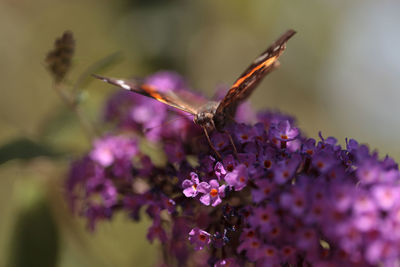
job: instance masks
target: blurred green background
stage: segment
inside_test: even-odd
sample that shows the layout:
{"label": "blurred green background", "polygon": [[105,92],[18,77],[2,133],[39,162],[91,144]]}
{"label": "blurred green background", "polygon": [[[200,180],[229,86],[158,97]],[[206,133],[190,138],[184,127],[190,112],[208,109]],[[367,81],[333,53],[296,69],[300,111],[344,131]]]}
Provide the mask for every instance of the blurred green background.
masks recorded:
{"label": "blurred green background", "polygon": [[[65,202],[62,184],[70,161],[90,149],[90,144],[79,125],[77,118],[60,99],[52,87],[52,81],[44,66],[44,56],[53,46],[53,41],[67,29],[73,31],[77,42],[74,67],[68,78],[71,85],[93,64],[115,53],[119,53],[118,61],[110,65],[100,73],[118,77],[143,76],[161,69],[173,69],[184,75],[195,89],[211,96],[217,84],[231,84],[250,62],[285,30],[292,28],[299,32],[288,44],[279,71],[274,72],[262,83],[249,100],[255,108],[272,108],[295,115],[302,130],[310,137],[317,137],[319,130],[325,136],[335,136],[342,144],[348,136],[379,150],[381,156],[388,154],[399,160],[400,108],[399,74],[400,70],[400,1],[338,0],[334,1],[322,0],[299,1],[239,0],[220,1],[210,0],[189,1],[143,0],[68,0],[1,0],[0,5],[0,77],[1,81],[0,122],[0,266],[151,266],[156,263],[157,247],[145,241],[147,222],[135,224],[121,214],[111,222],[102,222],[94,233],[87,232],[84,221],[71,214]],[[99,121],[101,105],[114,90],[101,82],[88,79],[82,86],[82,109],[93,122]]]}

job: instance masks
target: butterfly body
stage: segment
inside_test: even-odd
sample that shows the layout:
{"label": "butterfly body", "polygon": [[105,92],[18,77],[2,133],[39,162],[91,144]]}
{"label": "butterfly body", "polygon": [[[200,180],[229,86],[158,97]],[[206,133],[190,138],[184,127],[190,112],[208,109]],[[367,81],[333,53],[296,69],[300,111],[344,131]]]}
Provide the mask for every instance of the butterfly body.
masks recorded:
{"label": "butterfly body", "polygon": [[202,127],[204,127],[211,130],[215,128],[217,128],[217,130],[221,130],[215,126],[219,124],[214,121],[217,117],[215,116],[217,109],[219,105],[219,102],[214,101],[210,101],[205,104],[199,108],[198,112],[195,115],[193,119],[194,123]]}
{"label": "butterfly body", "polygon": [[171,90],[160,90],[149,84],[144,83],[138,80],[130,80],[110,78],[97,75],[93,76],[108,83],[118,86],[121,88],[150,97],[175,108],[182,110],[194,116],[194,123],[202,127],[210,143],[217,155],[219,154],[212,145],[208,135],[207,130],[214,130],[223,131],[224,126],[234,118],[238,106],[243,100],[247,99],[264,77],[280,65],[278,59],[286,47],[286,43],[296,32],[293,30],[289,30],[283,34],[257,58],[251,64],[240,76],[231,87],[226,95],[220,102],[212,101],[188,91],[180,90],[175,91]]}

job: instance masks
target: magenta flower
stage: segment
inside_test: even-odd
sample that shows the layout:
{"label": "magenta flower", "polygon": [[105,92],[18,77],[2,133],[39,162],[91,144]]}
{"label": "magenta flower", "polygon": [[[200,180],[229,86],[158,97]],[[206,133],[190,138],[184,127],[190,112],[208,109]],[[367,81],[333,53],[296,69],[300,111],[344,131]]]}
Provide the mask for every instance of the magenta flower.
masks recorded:
{"label": "magenta flower", "polygon": [[198,192],[199,192],[203,194],[200,198],[200,202],[207,206],[211,204],[212,206],[216,206],[220,204],[222,201],[222,199],[225,195],[225,185],[220,185],[218,181],[216,180],[211,180],[209,183],[203,182],[198,185]]}
{"label": "magenta flower", "polygon": [[275,192],[277,185],[271,181],[267,180],[259,180],[256,182],[257,188],[252,190],[251,192],[252,194],[252,198],[255,203],[259,203],[263,201],[271,198],[275,193]]}
{"label": "magenta flower", "polygon": [[191,180],[186,179],[186,180],[183,181],[182,186],[184,188],[183,192],[186,197],[193,197],[197,196],[198,192],[197,188],[199,184],[199,179],[197,174],[193,172],[190,173],[191,179]]}
{"label": "magenta flower", "polygon": [[153,86],[159,90],[163,92],[165,91],[169,91],[182,90],[182,89],[187,90],[188,88],[185,81],[182,76],[181,77],[178,73],[171,71],[159,71],[152,75],[147,77],[144,82]]}
{"label": "magenta flower", "polygon": [[147,237],[150,242],[152,242],[155,240],[153,239],[158,239],[161,243],[165,243],[167,240],[167,236],[165,231],[161,225],[161,221],[159,219],[155,219],[157,220],[154,220],[152,225],[148,230],[148,232]]}
{"label": "magenta flower", "polygon": [[232,258],[225,258],[227,259],[222,259],[218,261],[214,264],[214,267],[237,267],[241,266],[236,259]]}
{"label": "magenta flower", "polygon": [[228,137],[227,138],[226,134],[220,133],[217,132],[212,135],[211,140],[213,144],[216,148],[218,151],[222,150],[230,145]]}
{"label": "magenta flower", "polygon": [[286,121],[281,121],[275,125],[272,126],[270,131],[270,135],[274,138],[278,139],[278,140],[287,142],[288,141],[292,141],[296,138],[297,138],[299,134],[299,130],[296,128],[292,127],[289,121],[285,120]]}
{"label": "magenta flower", "polygon": [[258,254],[259,253],[257,264],[257,266],[275,266],[279,265],[280,261],[281,261],[280,256],[279,250],[274,246],[272,245],[265,245],[259,250]]}
{"label": "magenta flower", "polygon": [[253,215],[251,216],[250,217],[248,221],[251,227],[255,228],[260,227],[260,232],[264,233],[268,232],[274,225],[275,224],[279,222],[279,217],[277,216],[277,212],[276,208],[271,205],[269,205],[265,207],[258,207],[253,210]]}
{"label": "magenta flower", "polygon": [[400,187],[398,186],[392,187],[394,186],[384,185],[377,185],[373,187],[370,189],[375,200],[375,202],[382,210],[386,210],[387,211],[392,209],[396,203],[398,203],[400,196],[399,191],[400,193]]}
{"label": "magenta flower", "polygon": [[130,160],[133,156],[137,154],[138,150],[136,142],[133,139],[122,136],[107,136],[100,139],[95,140],[94,144],[94,148],[90,154],[91,159],[104,167],[108,167],[115,162],[119,160]]}
{"label": "magenta flower", "polygon": [[184,150],[181,144],[177,142],[175,143],[171,143],[173,142],[169,143],[166,143],[164,147],[165,152],[168,158],[169,162],[175,163],[179,163],[183,161],[184,160],[186,155],[185,154]]}
{"label": "magenta flower", "polygon": [[197,250],[201,250],[206,246],[207,246],[211,243],[210,234],[207,232],[200,229],[196,227],[197,228],[193,228],[189,233],[189,238],[188,238],[191,244],[194,245],[194,249]]}
{"label": "magenta flower", "polygon": [[250,142],[254,139],[256,134],[254,128],[255,127],[250,127],[249,125],[243,124],[237,124],[234,131],[236,136],[236,139],[239,140],[240,143],[245,143]]}
{"label": "magenta flower", "polygon": [[217,162],[215,165],[214,170],[215,170],[215,174],[218,178],[218,180],[221,180],[226,174],[227,173],[222,163],[221,162]]}
{"label": "magenta flower", "polygon": [[262,248],[263,242],[257,238],[253,237],[254,238],[248,238],[242,241],[240,245],[236,248],[238,253],[246,252],[246,256],[249,260],[254,262],[262,258],[263,254]]}
{"label": "magenta flower", "polygon": [[227,184],[235,189],[235,191],[239,191],[241,190],[247,185],[248,177],[246,165],[242,164],[240,164],[231,172],[226,174],[225,178],[224,178]]}
{"label": "magenta flower", "polygon": [[[161,241],[166,264],[172,263],[181,266],[304,266],[396,266],[400,259],[400,175],[397,163],[389,157],[380,158],[378,153],[352,139],[347,140],[343,148],[335,138],[319,136],[318,140],[303,136],[293,118],[282,113],[270,111],[259,113],[255,125],[249,123],[251,112],[242,115],[243,123],[227,122],[223,132],[210,131],[211,142],[222,157],[217,156],[208,143],[201,128],[195,125],[187,114],[173,111],[162,103],[128,92],[119,92],[107,102],[106,120],[113,123],[115,135],[109,134],[94,141],[92,149],[72,164],[66,186],[68,201],[75,212],[85,217],[91,230],[101,221],[113,219],[114,214],[124,213],[137,222],[143,215],[152,221],[147,235],[150,242],[156,239]],[[182,92],[188,88],[181,76],[170,72],[160,72],[146,78],[145,82],[163,92]],[[150,150],[137,144],[138,136],[153,142]],[[189,245],[188,238],[194,249]]]}

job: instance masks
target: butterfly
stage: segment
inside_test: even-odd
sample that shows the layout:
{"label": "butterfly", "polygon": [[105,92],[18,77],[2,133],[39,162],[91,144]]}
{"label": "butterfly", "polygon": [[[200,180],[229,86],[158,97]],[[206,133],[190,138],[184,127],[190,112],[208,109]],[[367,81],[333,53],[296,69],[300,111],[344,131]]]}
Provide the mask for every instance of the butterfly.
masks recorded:
{"label": "butterfly", "polygon": [[[278,59],[286,48],[286,43],[296,32],[293,30],[288,30],[283,34],[259,56],[253,62],[239,77],[230,88],[225,96],[220,102],[207,99],[191,92],[182,90],[171,91],[161,91],[149,84],[144,83],[138,80],[134,80],[110,78],[94,74],[93,76],[103,81],[119,87],[157,100],[168,105],[186,112],[194,116],[193,122],[202,127],[211,146],[218,156],[221,157],[210,141],[207,130],[214,129],[222,132],[226,124],[234,118],[238,105],[247,98],[249,97],[256,87],[266,75],[277,68],[280,64]],[[230,136],[231,143],[234,145]]]}

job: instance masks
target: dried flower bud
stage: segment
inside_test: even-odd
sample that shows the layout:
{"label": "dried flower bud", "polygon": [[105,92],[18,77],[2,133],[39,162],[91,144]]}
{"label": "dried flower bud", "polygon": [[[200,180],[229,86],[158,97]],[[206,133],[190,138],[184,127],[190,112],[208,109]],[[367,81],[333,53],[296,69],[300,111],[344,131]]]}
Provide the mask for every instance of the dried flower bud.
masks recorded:
{"label": "dried flower bud", "polygon": [[74,53],[75,47],[75,40],[71,31],[65,31],[61,37],[56,39],[54,45],[54,49],[50,51],[47,55],[45,60],[48,69],[52,75],[56,83],[61,82],[64,77],[69,70],[71,66],[71,61]]}

